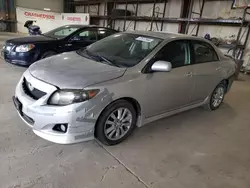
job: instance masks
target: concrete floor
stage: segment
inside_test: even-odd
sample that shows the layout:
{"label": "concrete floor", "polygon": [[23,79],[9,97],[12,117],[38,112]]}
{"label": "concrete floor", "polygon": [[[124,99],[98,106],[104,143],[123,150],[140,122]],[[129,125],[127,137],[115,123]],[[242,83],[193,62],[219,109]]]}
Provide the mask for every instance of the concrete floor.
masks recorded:
{"label": "concrete floor", "polygon": [[206,111],[200,108],[158,121],[136,130],[134,134],[125,142],[117,146],[109,147],[99,145],[96,141],[92,141],[73,145],[60,145],[51,143],[36,136],[19,118],[11,100],[15,86],[25,68],[17,67],[6,63],[0,59],[0,137],[0,188],[102,188],[114,187],[119,188],[219,188],[250,188],[250,117],[249,113],[250,105],[250,76],[241,75],[240,81],[235,82],[230,93],[226,96],[225,103],[219,110],[212,112]]}

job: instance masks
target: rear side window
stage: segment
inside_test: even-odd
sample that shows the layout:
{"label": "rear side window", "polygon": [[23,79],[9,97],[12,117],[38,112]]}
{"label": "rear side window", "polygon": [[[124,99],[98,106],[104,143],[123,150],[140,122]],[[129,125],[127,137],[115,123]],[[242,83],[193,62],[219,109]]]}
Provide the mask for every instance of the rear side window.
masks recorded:
{"label": "rear side window", "polygon": [[98,34],[97,32],[98,36],[98,40],[102,39],[106,37],[116,33],[115,31],[109,30],[98,30]]}
{"label": "rear side window", "polygon": [[196,65],[198,63],[203,63],[207,62],[218,61],[218,56],[212,46],[207,43],[200,41],[192,41],[194,51],[195,61]]}
{"label": "rear side window", "polygon": [[73,37],[73,40],[88,41],[95,41],[97,40],[96,35],[96,31],[94,30],[85,30],[81,32],[80,32]]}
{"label": "rear side window", "polygon": [[175,68],[188,65],[190,64],[190,51],[189,44],[187,41],[183,41],[181,40],[179,41],[174,41],[167,44],[162,49],[157,55],[155,60],[160,60],[167,61],[171,63],[173,68]]}

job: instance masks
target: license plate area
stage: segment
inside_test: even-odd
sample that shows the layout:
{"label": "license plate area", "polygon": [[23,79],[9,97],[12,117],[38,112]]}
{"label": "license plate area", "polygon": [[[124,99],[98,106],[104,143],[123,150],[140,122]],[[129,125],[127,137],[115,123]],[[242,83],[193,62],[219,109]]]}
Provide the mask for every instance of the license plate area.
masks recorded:
{"label": "license plate area", "polygon": [[33,126],[35,122],[32,118],[23,113],[22,109],[23,107],[22,103],[19,101],[19,99],[13,96],[13,98],[12,96],[13,102],[17,110],[24,120],[31,126]]}
{"label": "license plate area", "polygon": [[18,100],[19,99],[13,96],[13,98],[12,96],[13,102],[17,110],[20,114],[21,115],[23,115],[22,108],[22,103]]}

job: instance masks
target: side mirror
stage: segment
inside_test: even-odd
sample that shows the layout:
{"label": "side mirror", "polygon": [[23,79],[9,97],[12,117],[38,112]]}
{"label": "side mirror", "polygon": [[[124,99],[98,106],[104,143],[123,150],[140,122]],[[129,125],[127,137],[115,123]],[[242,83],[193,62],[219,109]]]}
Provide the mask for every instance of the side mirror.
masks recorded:
{"label": "side mirror", "polygon": [[164,61],[158,60],[160,61],[156,61],[152,66],[151,69],[152,71],[161,72],[170,72],[172,69],[172,64],[170,62]]}

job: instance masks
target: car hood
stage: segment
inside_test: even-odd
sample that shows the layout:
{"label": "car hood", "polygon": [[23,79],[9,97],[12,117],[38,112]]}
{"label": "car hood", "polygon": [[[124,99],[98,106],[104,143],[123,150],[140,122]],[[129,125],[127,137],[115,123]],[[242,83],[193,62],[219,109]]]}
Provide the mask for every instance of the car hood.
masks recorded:
{"label": "car hood", "polygon": [[55,40],[58,40],[56,39],[55,39],[43,36],[25,36],[27,37],[23,37],[11,39],[6,41],[6,43],[17,44],[15,45],[23,44],[32,43],[43,42],[47,42]]}
{"label": "car hood", "polygon": [[75,52],[69,52],[47,58],[39,61],[35,63],[29,67],[29,72],[35,77],[43,81],[56,86],[62,89],[80,89],[85,87],[91,85],[102,82],[117,78],[123,75],[127,68],[121,68],[94,61],[79,55]]}

